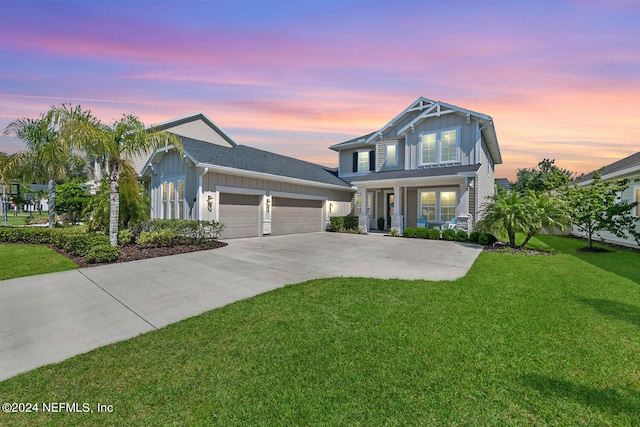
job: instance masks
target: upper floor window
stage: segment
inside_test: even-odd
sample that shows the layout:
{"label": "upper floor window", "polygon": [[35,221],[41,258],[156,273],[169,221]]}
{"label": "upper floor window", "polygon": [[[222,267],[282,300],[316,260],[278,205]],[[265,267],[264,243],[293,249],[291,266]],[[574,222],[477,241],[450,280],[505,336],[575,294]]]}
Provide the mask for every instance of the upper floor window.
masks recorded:
{"label": "upper floor window", "polygon": [[421,153],[421,164],[448,162],[453,162],[458,161],[458,153],[459,141],[457,128],[449,130],[425,134],[420,135]]}
{"label": "upper floor window", "polygon": [[386,164],[389,165],[397,165],[398,163],[398,159],[397,152],[398,144],[396,143],[392,143],[390,144],[386,144]]}
{"label": "upper floor window", "polygon": [[375,170],[375,158],[374,151],[370,151],[357,151],[353,153],[353,172],[364,172],[368,171]]}

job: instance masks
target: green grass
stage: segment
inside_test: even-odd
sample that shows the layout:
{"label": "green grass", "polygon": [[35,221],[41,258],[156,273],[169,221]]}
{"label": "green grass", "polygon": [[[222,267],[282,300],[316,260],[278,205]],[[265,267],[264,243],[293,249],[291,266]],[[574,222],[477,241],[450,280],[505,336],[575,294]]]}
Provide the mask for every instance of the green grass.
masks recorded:
{"label": "green grass", "polygon": [[0,280],[4,280],[14,278],[68,270],[79,268],[76,263],[45,246],[29,244],[0,244],[0,261],[2,268],[0,268]]}
{"label": "green grass", "polygon": [[[7,211],[7,216],[8,226],[24,226],[26,223],[27,217],[30,216],[39,223],[44,223],[45,220],[48,220],[48,212],[44,211],[39,215],[37,211],[33,212],[20,212],[15,216],[12,210]],[[4,217],[0,214],[0,226],[4,226]]]}
{"label": "green grass", "polygon": [[640,425],[640,285],[625,264],[640,265],[640,254],[615,251],[602,263],[575,252],[584,242],[546,235],[534,243],[560,252],[553,256],[531,256],[483,252],[465,278],[446,282],[385,280],[342,278],[316,280],[281,289],[221,308],[122,343],[104,347],[55,365],[47,366],[0,383],[0,402],[72,402],[113,405],[113,413],[71,414],[0,414],[0,424],[45,425],[390,425]]}

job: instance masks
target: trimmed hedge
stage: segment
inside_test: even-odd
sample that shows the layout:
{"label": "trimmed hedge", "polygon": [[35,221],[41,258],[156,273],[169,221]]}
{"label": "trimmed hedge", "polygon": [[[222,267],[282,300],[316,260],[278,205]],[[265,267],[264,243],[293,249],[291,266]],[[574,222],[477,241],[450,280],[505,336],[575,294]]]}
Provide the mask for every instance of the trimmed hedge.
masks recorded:
{"label": "trimmed hedge", "polygon": [[183,244],[201,244],[207,242],[216,241],[219,237],[224,227],[221,223],[214,221],[182,220],[172,219],[170,220],[153,220],[148,223],[148,227],[143,227],[142,231],[155,232],[166,230],[170,230],[174,235],[172,244],[178,243]]}
{"label": "trimmed hedge", "polygon": [[472,231],[469,237],[470,242],[477,243],[478,243],[479,237],[481,234],[481,233],[477,231]]}
{"label": "trimmed hedge", "polygon": [[438,229],[427,229],[427,231],[426,238],[432,240],[439,240],[441,236],[440,230]]}
{"label": "trimmed hedge", "polygon": [[417,230],[411,227],[407,227],[403,232],[403,237],[412,238],[416,237],[417,233]]}
{"label": "trimmed hedge", "polygon": [[447,241],[451,241],[455,240],[456,234],[457,233],[453,230],[451,229],[447,229],[442,232],[442,239]]}
{"label": "trimmed hedge", "polygon": [[109,263],[114,261],[118,259],[120,252],[119,247],[111,246],[107,241],[107,244],[103,244],[92,247],[86,254],[85,259],[88,263]]}
{"label": "trimmed hedge", "polygon": [[417,238],[426,239],[427,239],[428,233],[428,229],[424,228],[417,228],[415,232]]}
{"label": "trimmed hedge", "polygon": [[479,243],[483,245],[491,245],[497,242],[498,239],[493,235],[489,233],[483,233],[479,236],[478,243]]}
{"label": "trimmed hedge", "polygon": [[358,217],[349,215],[350,216],[336,216],[330,217],[329,227],[331,231],[341,232],[347,230],[358,230],[359,228]]}
{"label": "trimmed hedge", "polygon": [[458,230],[456,231],[455,240],[460,242],[464,242],[468,240],[468,235],[466,231],[462,230]]}

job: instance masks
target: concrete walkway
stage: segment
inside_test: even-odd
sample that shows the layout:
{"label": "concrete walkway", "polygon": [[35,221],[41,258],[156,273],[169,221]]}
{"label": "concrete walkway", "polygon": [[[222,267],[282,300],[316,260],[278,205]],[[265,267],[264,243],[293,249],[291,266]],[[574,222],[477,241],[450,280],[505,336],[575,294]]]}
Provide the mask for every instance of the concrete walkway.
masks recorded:
{"label": "concrete walkway", "polygon": [[327,233],[293,235],[228,240],[229,246],[219,249],[152,259],[0,281],[0,381],[43,365],[61,361],[104,345],[133,337],[195,315],[290,284],[323,277],[350,276],[405,279],[450,280],[464,276],[481,251],[481,246],[449,242],[394,238],[377,235],[359,235]]}

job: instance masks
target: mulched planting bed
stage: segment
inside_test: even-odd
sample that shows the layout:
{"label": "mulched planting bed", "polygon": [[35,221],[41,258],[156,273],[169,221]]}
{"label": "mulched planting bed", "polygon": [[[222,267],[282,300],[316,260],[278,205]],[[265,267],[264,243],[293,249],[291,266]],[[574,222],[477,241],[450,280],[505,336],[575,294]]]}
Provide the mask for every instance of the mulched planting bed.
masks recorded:
{"label": "mulched planting bed", "polygon": [[[176,245],[169,247],[143,247],[137,244],[127,245],[120,247],[120,257],[113,263],[118,263],[159,257],[193,252],[214,249],[226,246],[227,243],[217,241],[211,243],[200,245]],[[89,267],[103,265],[98,263],[94,264],[87,263],[84,258],[71,255],[63,250],[50,245],[46,245],[60,254],[72,260],[77,263],[79,267]]]}
{"label": "mulched planting bed", "polygon": [[503,242],[496,242],[495,244],[491,245],[484,246],[484,251],[517,254],[533,256],[542,255],[553,255],[552,252],[530,249],[531,248],[513,248],[507,244]]}

